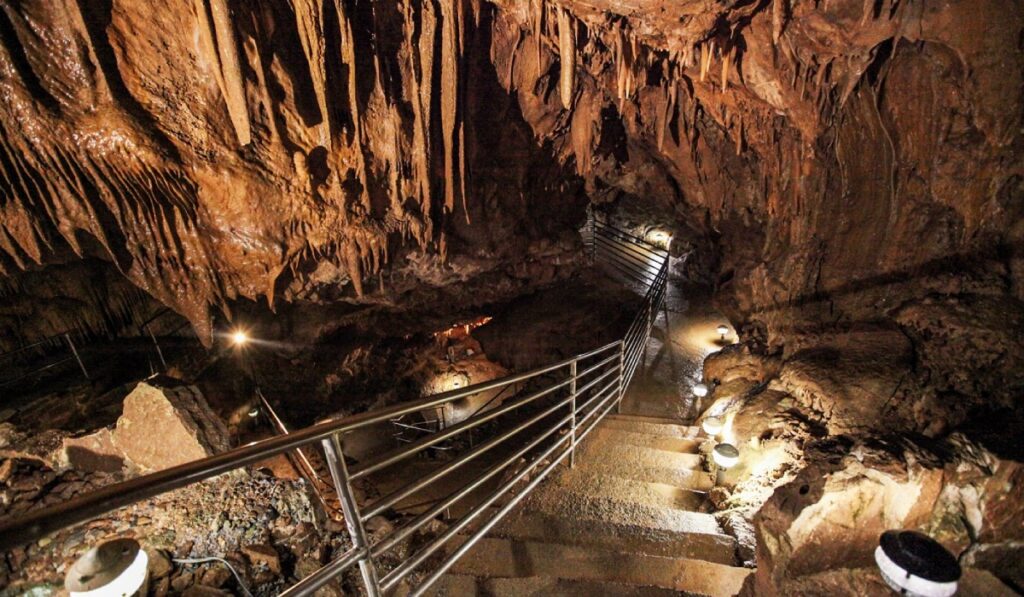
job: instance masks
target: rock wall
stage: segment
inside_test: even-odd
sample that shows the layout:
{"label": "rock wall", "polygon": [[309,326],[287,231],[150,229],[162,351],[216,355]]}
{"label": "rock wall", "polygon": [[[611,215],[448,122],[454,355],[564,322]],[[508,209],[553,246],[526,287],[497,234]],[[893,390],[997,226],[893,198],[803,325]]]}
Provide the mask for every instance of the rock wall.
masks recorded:
{"label": "rock wall", "polygon": [[0,276],[88,257],[107,260],[134,285],[190,319],[208,342],[215,308],[229,316],[235,299],[301,300],[325,285],[341,289],[342,299],[389,301],[388,282],[394,276],[414,278],[424,285],[443,275],[450,255],[492,258],[491,268],[501,268],[523,256],[530,237],[550,237],[576,223],[583,213],[578,184],[536,147],[513,102],[502,92],[488,58],[491,9],[478,1],[412,2],[174,0],[159,7],[131,0],[96,2],[61,1],[42,3],[0,2]]}

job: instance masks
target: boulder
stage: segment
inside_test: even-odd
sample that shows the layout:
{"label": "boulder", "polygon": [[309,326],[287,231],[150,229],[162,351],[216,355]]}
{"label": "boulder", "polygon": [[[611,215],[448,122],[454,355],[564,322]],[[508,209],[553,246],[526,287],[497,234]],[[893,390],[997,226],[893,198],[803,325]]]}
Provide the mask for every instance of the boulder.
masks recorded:
{"label": "boulder", "polygon": [[913,362],[912,347],[907,337],[898,330],[880,328],[850,331],[822,337],[816,346],[799,350],[785,361],[777,381],[772,382],[771,387],[792,395],[808,410],[812,411],[826,421],[830,434],[839,434],[859,430],[891,427],[892,421],[887,409],[902,384],[906,381]]}
{"label": "boulder", "polygon": [[790,482],[777,489],[755,518],[755,531],[757,535],[757,592],[765,595],[788,594],[792,585],[808,577],[835,570],[873,566],[873,553],[882,532],[889,529],[920,528],[928,522],[942,487],[943,468],[924,468],[915,457],[864,444],[848,447],[844,442],[824,442],[808,460],[808,465]]}
{"label": "boulder", "polygon": [[71,468],[76,470],[110,472],[121,472],[125,464],[124,455],[114,444],[111,429],[103,428],[98,431],[88,435],[75,438],[64,438],[59,455],[59,468]]}
{"label": "boulder", "polygon": [[164,385],[150,381],[140,383],[124,400],[123,413],[111,435],[112,443],[124,456],[127,461],[141,472],[149,472],[168,468],[215,454],[229,449],[228,433],[224,425],[210,408],[197,388],[183,385]]}

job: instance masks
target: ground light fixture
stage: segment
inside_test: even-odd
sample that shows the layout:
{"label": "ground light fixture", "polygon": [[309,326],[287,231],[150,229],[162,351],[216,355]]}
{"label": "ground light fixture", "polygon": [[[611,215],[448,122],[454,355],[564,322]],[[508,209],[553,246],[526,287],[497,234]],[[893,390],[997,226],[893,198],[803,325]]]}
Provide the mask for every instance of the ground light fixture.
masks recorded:
{"label": "ground light fixture", "polygon": [[729,332],[729,327],[723,324],[717,326],[717,331],[720,336],[722,341],[725,341],[726,336]]}
{"label": "ground light fixture", "polygon": [[722,420],[720,417],[710,416],[704,419],[701,426],[703,431],[709,436],[714,437],[718,435],[722,430],[724,425]]}
{"label": "ground light fixture", "polygon": [[250,339],[248,335],[245,331],[241,330],[235,330],[231,335],[231,340],[234,345],[239,347],[243,346],[248,343]]}
{"label": "ground light fixture", "polygon": [[147,576],[148,556],[136,540],[125,538],[107,541],[90,549],[77,560],[69,569],[65,579],[65,586],[71,597],[126,597],[134,595],[144,586]]}
{"label": "ground light fixture", "polygon": [[961,569],[955,557],[939,543],[930,537],[920,532],[905,530],[890,530],[882,534],[875,552],[875,561],[885,582],[895,591],[900,594],[918,597],[948,597],[955,594],[961,573]]}
{"label": "ground light fixture", "polygon": [[739,459],[739,451],[734,445],[727,443],[719,443],[714,448],[712,452],[712,458],[716,465],[724,470],[730,469],[738,463]]}
{"label": "ground light fixture", "polygon": [[702,383],[697,383],[692,387],[692,392],[696,397],[702,398],[708,395],[709,391],[708,386]]}

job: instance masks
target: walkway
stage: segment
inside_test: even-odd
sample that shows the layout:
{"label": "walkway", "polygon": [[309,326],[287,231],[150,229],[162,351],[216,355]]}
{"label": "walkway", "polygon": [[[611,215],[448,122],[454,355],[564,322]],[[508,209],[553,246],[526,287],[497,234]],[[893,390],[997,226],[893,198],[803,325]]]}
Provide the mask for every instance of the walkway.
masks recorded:
{"label": "walkway", "polygon": [[706,493],[715,484],[712,476],[702,468],[699,429],[685,424],[697,414],[691,386],[699,381],[702,359],[723,344],[715,328],[725,320],[708,304],[707,297],[670,281],[666,303],[672,331],[665,333],[665,312],[660,314],[647,347],[646,367],[638,372],[623,401],[621,414],[607,416],[578,449],[575,468],[560,467],[486,538],[477,543],[435,589],[439,595],[675,595],[680,594],[735,595],[751,571],[738,565],[735,539],[726,534],[708,511]]}

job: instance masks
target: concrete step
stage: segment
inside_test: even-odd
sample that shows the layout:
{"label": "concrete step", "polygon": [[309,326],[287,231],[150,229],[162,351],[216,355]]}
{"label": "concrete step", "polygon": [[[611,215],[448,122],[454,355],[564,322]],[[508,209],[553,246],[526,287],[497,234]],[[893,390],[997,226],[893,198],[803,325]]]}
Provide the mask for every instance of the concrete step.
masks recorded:
{"label": "concrete step", "polygon": [[578,469],[561,471],[551,477],[547,486],[539,490],[545,492],[554,492],[561,491],[632,502],[654,506],[674,508],[683,510],[700,511],[706,501],[706,493],[663,483],[639,481],[584,469]]}
{"label": "concrete step", "polygon": [[578,580],[536,576],[530,577],[479,579],[469,575],[447,574],[439,579],[425,594],[431,597],[473,597],[478,596],[525,597],[555,596],[564,597],[591,597],[597,595],[608,597],[680,597],[680,592],[671,589],[587,580]]}
{"label": "concrete step", "polygon": [[681,468],[668,464],[654,464],[636,463],[630,467],[624,467],[615,463],[605,462],[598,457],[592,454],[590,458],[585,458],[581,452],[577,457],[577,468],[617,477],[639,481],[666,484],[691,490],[708,492],[714,485],[714,479],[708,472],[691,468]]}
{"label": "concrete step", "polygon": [[697,427],[662,422],[659,418],[645,417],[646,421],[638,418],[623,419],[618,415],[609,415],[603,419],[599,426],[608,429],[618,429],[628,431],[686,439],[698,438],[701,430]]}
{"label": "concrete step", "polygon": [[577,466],[605,471],[610,470],[625,470],[640,466],[656,466],[665,468],[686,469],[697,471],[703,468],[703,461],[700,455],[627,444],[619,444],[605,441],[597,442],[585,441],[577,447],[576,460]]}
{"label": "concrete step", "polygon": [[684,425],[683,421],[676,419],[670,418],[636,414],[614,413],[610,413],[607,418],[614,420],[637,421],[658,424]]}
{"label": "concrete step", "polygon": [[491,538],[486,538],[479,541],[452,569],[452,573],[490,579],[542,577],[581,581],[595,581],[648,586],[713,596],[731,596],[738,592],[750,570],[698,560],[665,557],[549,543]]}
{"label": "concrete step", "polygon": [[703,560],[732,566],[736,561],[736,543],[734,538],[723,533],[711,515],[703,513],[679,511],[655,519],[653,510],[642,511],[644,524],[637,524],[631,520],[629,510],[614,516],[601,509],[602,504],[588,504],[584,512],[567,516],[567,511],[573,506],[570,498],[563,503],[529,504],[524,508],[510,514],[491,531],[491,536],[520,540],[595,547],[643,554]]}
{"label": "concrete step", "polygon": [[697,453],[702,442],[702,439],[684,439],[673,437],[599,426],[588,435],[586,441],[592,441],[596,443],[606,442],[640,446],[682,453]]}

